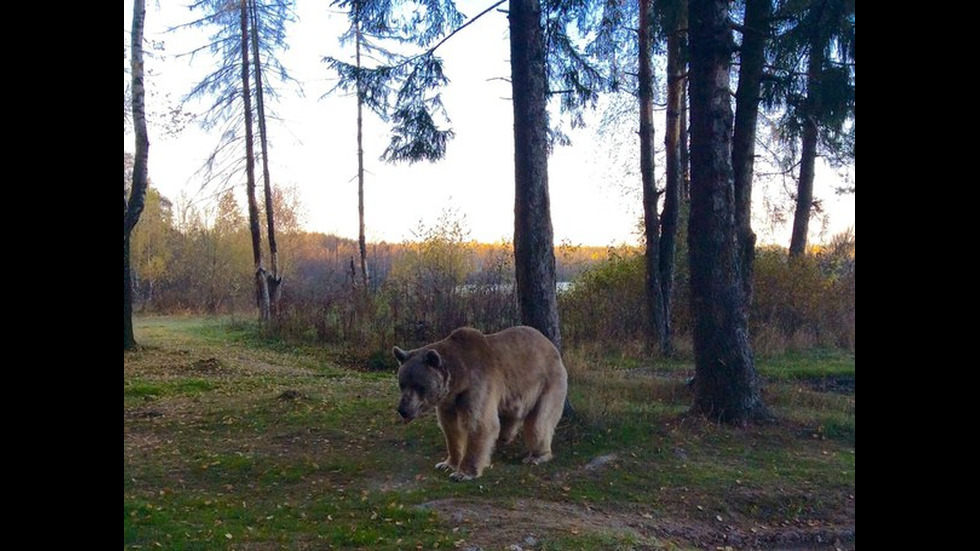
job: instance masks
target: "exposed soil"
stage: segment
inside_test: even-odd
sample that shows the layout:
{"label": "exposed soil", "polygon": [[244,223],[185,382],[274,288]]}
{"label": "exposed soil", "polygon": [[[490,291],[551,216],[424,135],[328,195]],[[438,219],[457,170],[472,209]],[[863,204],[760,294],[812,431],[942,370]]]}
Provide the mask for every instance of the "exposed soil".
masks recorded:
{"label": "exposed soil", "polygon": [[661,549],[671,547],[668,543],[685,545],[700,549],[854,549],[854,524],[790,524],[770,526],[734,518],[702,520],[659,515],[655,512],[634,512],[614,511],[592,506],[536,500],[478,501],[448,498],[428,502],[418,506],[423,509],[436,511],[440,518],[455,528],[467,529],[466,544],[462,548],[470,551],[500,549],[513,551],[534,549],[541,537],[562,534],[569,536],[590,532],[628,534],[637,542],[636,549]]}

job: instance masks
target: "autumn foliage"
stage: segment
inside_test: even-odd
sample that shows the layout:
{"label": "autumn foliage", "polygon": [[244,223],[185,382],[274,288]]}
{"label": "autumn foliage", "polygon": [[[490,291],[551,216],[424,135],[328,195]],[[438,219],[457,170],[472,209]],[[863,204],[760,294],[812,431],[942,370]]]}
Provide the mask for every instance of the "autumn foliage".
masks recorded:
{"label": "autumn foliage", "polygon": [[[300,204],[288,190],[276,194],[275,206],[280,224],[280,252],[285,281],[281,311],[270,329],[282,336],[340,345],[358,360],[384,366],[392,343],[410,347],[431,341],[464,324],[489,332],[520,323],[514,289],[513,249],[510,243],[481,244],[470,239],[464,216],[447,209],[430,226],[420,222],[405,243],[368,243],[369,290],[360,289],[357,241],[301,230]],[[173,204],[150,187],[144,214],[134,233],[132,258],[137,312],[175,313],[250,314],[255,307],[251,279],[251,257],[247,222],[233,193],[224,193],[208,209],[183,200]],[[784,248],[763,246],[756,251],[754,298],[750,315],[750,332],[757,350],[764,353],[819,345],[854,349],[854,235],[843,233],[826,246],[813,248],[806,257],[790,260]],[[645,341],[643,253],[641,247],[581,247],[565,243],[556,248],[561,328],[565,346],[594,345],[613,348]],[[679,351],[690,350],[690,316],[686,254],[678,254],[671,321]]]}

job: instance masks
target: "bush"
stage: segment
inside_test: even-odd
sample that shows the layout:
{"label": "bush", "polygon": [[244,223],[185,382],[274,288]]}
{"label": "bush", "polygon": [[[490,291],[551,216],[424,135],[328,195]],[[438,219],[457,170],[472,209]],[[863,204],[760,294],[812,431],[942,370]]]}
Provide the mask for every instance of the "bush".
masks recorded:
{"label": "bush", "polygon": [[634,248],[610,249],[607,259],[584,271],[573,282],[569,290],[559,294],[559,307],[563,340],[569,344],[595,341],[610,342],[621,342],[643,337],[646,326],[645,271],[643,255]]}
{"label": "bush", "polygon": [[754,295],[750,313],[750,333],[757,339],[761,349],[766,352],[780,352],[789,349],[807,348],[816,345],[854,349],[855,310],[854,279],[854,249],[853,236],[843,234],[834,238],[830,245],[800,258],[789,258],[784,248],[768,247],[757,249],[754,272]]}
{"label": "bush", "polygon": [[486,332],[493,332],[518,323],[511,248],[507,246],[482,246],[468,239],[465,220],[452,210],[444,210],[435,227],[427,227],[420,223],[414,234],[415,240],[406,242],[392,255],[384,272],[372,271],[372,289],[366,293],[355,286],[356,278],[349,274],[342,279],[325,273],[311,279],[319,284],[309,286],[293,278],[294,286],[307,289],[301,293],[306,299],[290,300],[279,323],[283,332],[300,333],[303,326],[315,328],[316,337],[321,341],[341,345],[350,361],[369,369],[381,369],[387,366],[392,342],[409,349],[444,337],[459,326],[471,326]]}
{"label": "bush", "polygon": [[[852,234],[846,233],[834,238],[829,245],[816,249],[802,258],[789,259],[785,247],[762,247],[757,249],[754,267],[754,295],[749,314],[750,330],[754,348],[764,353],[823,346],[854,349],[855,306],[854,269],[854,239]],[[606,259],[581,273],[573,282],[571,290],[558,294],[563,339],[571,346],[612,343],[618,346],[645,339],[647,326],[644,259],[642,250],[635,248],[610,249]],[[688,339],[691,328],[687,258],[678,254],[675,272],[671,314],[672,337],[676,342]]]}

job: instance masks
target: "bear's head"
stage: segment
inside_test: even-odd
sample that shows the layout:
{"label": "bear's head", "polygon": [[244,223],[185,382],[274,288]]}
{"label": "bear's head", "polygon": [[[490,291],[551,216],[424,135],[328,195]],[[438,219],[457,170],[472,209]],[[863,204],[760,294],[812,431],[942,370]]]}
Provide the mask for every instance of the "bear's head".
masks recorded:
{"label": "bear's head", "polygon": [[405,423],[410,422],[422,413],[432,410],[445,398],[449,389],[449,372],[444,360],[436,350],[423,348],[410,351],[405,351],[396,346],[392,351],[399,364],[398,376],[401,398],[397,411]]}

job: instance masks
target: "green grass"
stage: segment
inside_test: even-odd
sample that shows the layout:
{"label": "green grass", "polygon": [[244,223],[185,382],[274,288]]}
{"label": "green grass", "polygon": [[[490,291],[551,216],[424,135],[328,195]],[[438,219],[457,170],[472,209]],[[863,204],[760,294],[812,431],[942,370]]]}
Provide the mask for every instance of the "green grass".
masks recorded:
{"label": "green grass", "polygon": [[152,382],[136,380],[126,381],[124,389],[124,397],[128,398],[135,397],[156,397],[178,395],[190,395],[199,394],[212,389],[217,385],[209,381],[201,379],[184,379],[171,382]]}
{"label": "green grass", "polygon": [[757,358],[757,367],[760,373],[764,376],[776,379],[847,378],[853,379],[855,371],[855,357],[854,352],[832,349],[815,349],[806,351],[789,351],[782,355]]}
{"label": "green grass", "polygon": [[[464,544],[499,550],[516,543],[527,549],[679,549],[724,547],[726,534],[737,533],[761,548],[776,540],[812,547],[806,535],[818,529],[838,530],[853,546],[854,442],[854,395],[810,389],[808,379],[853,376],[853,355],[823,350],[758,360],[766,381],[764,398],[780,420],[772,426],[731,428],[683,416],[692,399],[683,378],[694,367],[677,360],[666,369],[648,370],[642,362],[611,359],[570,367],[570,392],[578,416],[561,422],[554,441],[555,460],[539,467],[523,466],[521,444],[500,449],[482,479],[457,485],[431,467],[445,455],[443,439],[432,414],[404,426],[393,411],[398,399],[394,373],[341,368],[333,359],[335,352],[309,343],[283,343],[262,335],[250,321],[185,317],[148,317],[135,320],[140,350],[124,354],[124,548],[450,549]],[[440,513],[431,508],[432,503],[448,503]]]}

